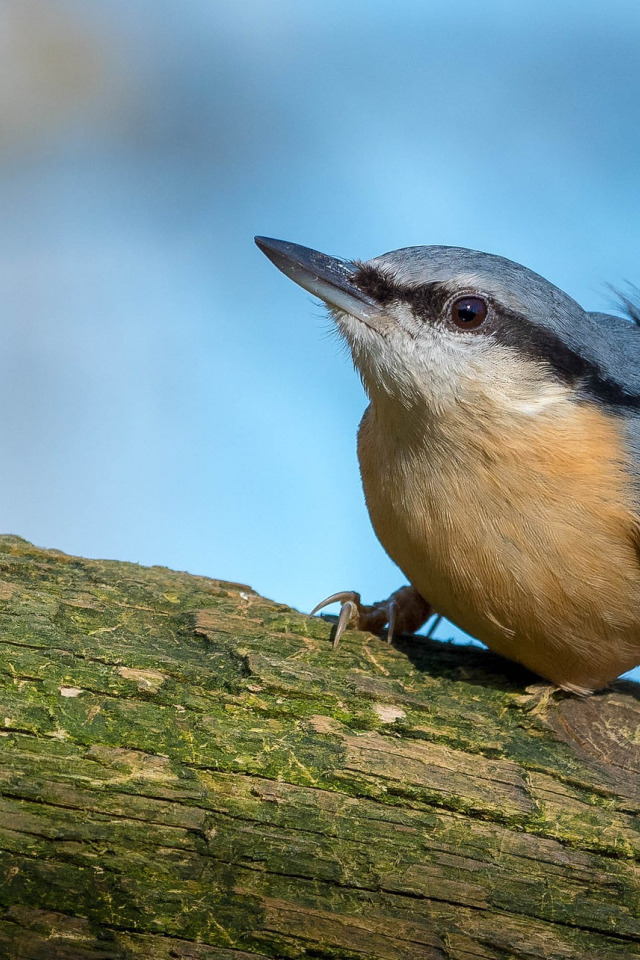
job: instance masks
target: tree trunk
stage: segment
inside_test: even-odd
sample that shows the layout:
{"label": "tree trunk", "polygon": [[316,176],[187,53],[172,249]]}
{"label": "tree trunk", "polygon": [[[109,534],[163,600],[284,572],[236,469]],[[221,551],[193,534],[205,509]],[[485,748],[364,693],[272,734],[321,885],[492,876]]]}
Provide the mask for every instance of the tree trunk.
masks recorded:
{"label": "tree trunk", "polygon": [[415,638],[387,645],[369,634],[349,633],[335,654],[330,645],[332,625],[261,598],[247,587],[133,564],[77,559],[8,537],[0,538],[1,692],[0,791],[0,957],[45,960],[248,960],[259,957],[430,960],[533,958],[596,960],[640,958],[639,892],[640,810],[640,686],[623,682],[585,701],[552,693],[524,671],[483,651]]}

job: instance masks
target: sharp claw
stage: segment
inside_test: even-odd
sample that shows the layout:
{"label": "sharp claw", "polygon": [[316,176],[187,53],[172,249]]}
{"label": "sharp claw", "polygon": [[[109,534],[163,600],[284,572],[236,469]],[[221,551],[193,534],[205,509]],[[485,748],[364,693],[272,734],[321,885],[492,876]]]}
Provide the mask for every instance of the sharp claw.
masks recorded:
{"label": "sharp claw", "polygon": [[397,606],[396,602],[392,600],[388,606],[388,617],[387,640],[388,644],[392,642],[395,630],[397,619]]}
{"label": "sharp claw", "polygon": [[345,599],[339,615],[333,642],[334,651],[338,647],[341,636],[347,628],[351,621],[358,613],[357,603],[350,599]]}
{"label": "sharp claw", "polygon": [[338,602],[345,604],[349,602],[357,605],[360,601],[360,594],[353,592],[346,591],[344,592],[339,592],[329,596],[314,607],[309,616],[314,616],[318,611],[331,604]]}
{"label": "sharp claw", "polygon": [[426,633],[426,638],[431,638],[442,620],[442,618],[440,615],[436,615],[431,625]]}

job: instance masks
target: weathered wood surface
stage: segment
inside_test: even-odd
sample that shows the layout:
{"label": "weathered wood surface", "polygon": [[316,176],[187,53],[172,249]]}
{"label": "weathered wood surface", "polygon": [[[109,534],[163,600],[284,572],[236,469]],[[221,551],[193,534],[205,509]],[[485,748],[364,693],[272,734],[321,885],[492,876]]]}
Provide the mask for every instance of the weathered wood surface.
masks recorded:
{"label": "weathered wood surface", "polygon": [[640,958],[640,707],[638,686],[622,683],[590,700],[556,699],[526,688],[533,678],[484,652],[421,640],[388,646],[370,635],[350,633],[334,655],[330,645],[331,625],[268,601],[244,587],[154,568],[73,558],[9,537],[0,538],[0,957],[46,960],[249,960],[256,957],[375,958],[382,960],[503,960],[513,958],[602,960]]}

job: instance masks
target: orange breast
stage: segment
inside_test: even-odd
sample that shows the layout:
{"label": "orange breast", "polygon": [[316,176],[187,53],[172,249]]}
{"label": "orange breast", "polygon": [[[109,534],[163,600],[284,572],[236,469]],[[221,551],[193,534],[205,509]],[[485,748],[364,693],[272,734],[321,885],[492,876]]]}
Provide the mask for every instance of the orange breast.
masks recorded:
{"label": "orange breast", "polygon": [[475,402],[472,411],[460,406],[436,422],[426,424],[420,440],[403,438],[402,431],[386,429],[384,418],[370,406],[361,424],[358,448],[365,494],[373,526],[383,546],[416,588],[441,613],[498,652],[525,665],[559,685],[590,690],[606,685],[611,679],[640,662],[640,566],[637,553],[638,529],[632,482],[624,467],[624,439],[619,422],[594,406],[566,400],[534,416],[507,411],[489,402]]}

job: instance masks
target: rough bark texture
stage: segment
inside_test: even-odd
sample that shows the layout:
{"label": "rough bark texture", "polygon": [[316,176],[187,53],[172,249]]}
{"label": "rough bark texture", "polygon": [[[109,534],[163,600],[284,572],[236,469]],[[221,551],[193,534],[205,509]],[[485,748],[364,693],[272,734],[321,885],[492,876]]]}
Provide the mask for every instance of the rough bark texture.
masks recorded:
{"label": "rough bark texture", "polygon": [[0,539],[0,957],[46,960],[249,960],[256,957],[433,960],[532,958],[596,960],[640,958],[639,892],[640,810],[640,687],[627,682],[585,701],[528,688],[533,677],[482,651],[417,639],[388,646],[370,635],[350,633],[334,655],[330,643],[331,625],[266,600],[244,587],[154,568],[73,558],[6,536]]}

